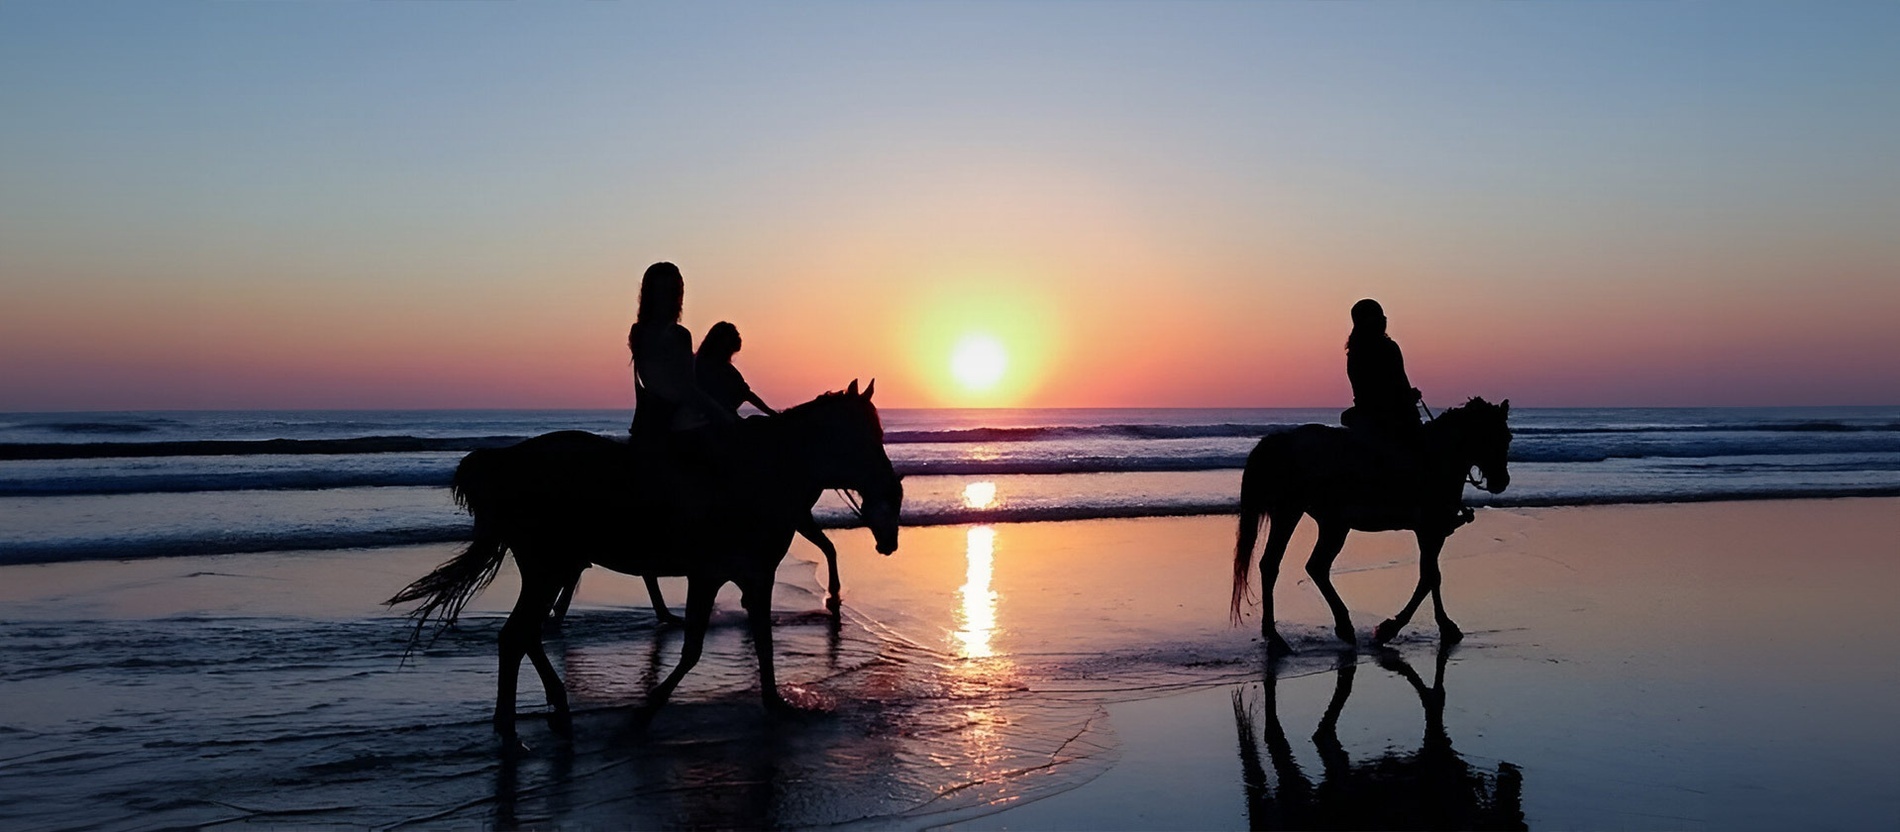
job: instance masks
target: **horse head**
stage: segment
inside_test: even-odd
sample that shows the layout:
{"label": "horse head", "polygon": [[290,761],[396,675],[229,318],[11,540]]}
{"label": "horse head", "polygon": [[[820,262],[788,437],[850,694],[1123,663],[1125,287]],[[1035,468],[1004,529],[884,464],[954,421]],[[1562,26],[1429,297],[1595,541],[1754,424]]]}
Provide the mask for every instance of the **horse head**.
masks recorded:
{"label": "horse head", "polygon": [[1448,426],[1460,459],[1479,469],[1480,479],[1473,483],[1493,494],[1501,493],[1509,486],[1510,478],[1507,463],[1512,434],[1508,426],[1509,400],[1494,405],[1480,397],[1474,397],[1464,404],[1441,413],[1438,421]]}
{"label": "horse head", "polygon": [[852,506],[874,535],[877,551],[888,556],[898,548],[898,527],[903,488],[884,448],[881,422],[872,401],[875,379],[860,393],[856,379],[845,391],[824,393],[812,401],[787,410],[780,419],[797,426],[810,463],[815,486],[856,492],[862,503]]}

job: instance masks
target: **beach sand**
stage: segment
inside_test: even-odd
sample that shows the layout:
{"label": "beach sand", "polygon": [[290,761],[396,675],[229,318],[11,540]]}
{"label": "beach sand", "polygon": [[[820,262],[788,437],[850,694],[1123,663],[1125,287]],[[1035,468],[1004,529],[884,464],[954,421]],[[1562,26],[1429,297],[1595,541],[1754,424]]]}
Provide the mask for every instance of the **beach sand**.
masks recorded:
{"label": "beach sand", "polygon": [[[453,546],[0,567],[0,825],[30,830],[251,824],[320,828],[868,826],[976,829],[1209,829],[1257,826],[1402,825],[1405,817],[1539,828],[1861,828],[1898,822],[1900,650],[1885,635],[1900,568],[1900,499],[1845,499],[1483,511],[1446,546],[1445,596],[1467,639],[1441,654],[1428,605],[1390,650],[1340,648],[1319,595],[1291,561],[1277,591],[1281,629],[1299,652],[1274,663],[1260,655],[1257,617],[1234,629],[1226,619],[1234,519],[1201,517],[906,529],[897,555],[878,557],[862,530],[838,532],[847,613],[836,627],[822,614],[817,553],[801,541],[782,568],[775,606],[781,688],[810,713],[781,723],[762,716],[736,592],[724,592],[705,658],[665,709],[645,711],[641,693],[675,661],[680,634],[655,628],[638,579],[589,572],[565,635],[548,643],[579,709],[572,743],[524,715],[525,755],[504,756],[490,733],[496,631],[514,590],[508,569],[450,633],[403,664],[407,627],[379,601],[454,552]],[[1362,638],[1403,603],[1416,574],[1412,538],[1406,534],[1353,535],[1334,572]],[[523,710],[542,702],[531,672],[523,674]],[[1311,548],[1310,526],[1294,539],[1290,561]],[[677,609],[684,584],[663,582]],[[1314,737],[1331,708],[1334,732]]]}

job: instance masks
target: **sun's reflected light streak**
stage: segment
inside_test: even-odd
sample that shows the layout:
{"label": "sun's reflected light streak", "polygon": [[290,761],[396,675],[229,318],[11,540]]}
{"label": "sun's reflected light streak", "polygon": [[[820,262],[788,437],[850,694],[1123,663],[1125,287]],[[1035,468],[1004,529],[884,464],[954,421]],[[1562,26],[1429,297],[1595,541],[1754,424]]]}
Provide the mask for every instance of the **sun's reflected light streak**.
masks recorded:
{"label": "sun's reflected light streak", "polygon": [[967,561],[966,582],[959,590],[961,601],[960,617],[962,628],[953,634],[959,645],[959,655],[965,658],[991,658],[994,654],[990,641],[996,625],[996,594],[991,588],[993,570],[995,531],[991,526],[976,526],[969,529],[967,536]]}

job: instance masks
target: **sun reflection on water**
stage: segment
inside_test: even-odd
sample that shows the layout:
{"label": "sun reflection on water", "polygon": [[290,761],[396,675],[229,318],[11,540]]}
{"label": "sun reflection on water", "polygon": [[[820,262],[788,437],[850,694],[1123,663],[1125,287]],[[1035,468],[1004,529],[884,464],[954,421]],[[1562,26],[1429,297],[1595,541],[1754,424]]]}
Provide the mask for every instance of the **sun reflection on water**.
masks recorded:
{"label": "sun reflection on water", "polygon": [[966,507],[979,509],[992,507],[996,501],[996,486],[994,482],[986,481],[969,483],[963,490],[963,500]]}
{"label": "sun reflection on water", "polygon": [[959,655],[965,658],[988,658],[994,655],[990,640],[996,625],[996,594],[991,588],[993,569],[995,532],[991,526],[975,526],[968,530],[966,551],[967,559],[966,583],[959,589],[962,604],[958,615],[962,628],[953,634],[959,646]]}

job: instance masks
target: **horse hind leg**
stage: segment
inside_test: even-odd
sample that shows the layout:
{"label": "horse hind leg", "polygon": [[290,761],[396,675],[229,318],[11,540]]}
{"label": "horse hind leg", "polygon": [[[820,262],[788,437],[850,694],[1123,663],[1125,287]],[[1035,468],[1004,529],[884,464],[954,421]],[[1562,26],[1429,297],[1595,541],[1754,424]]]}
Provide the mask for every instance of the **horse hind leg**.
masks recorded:
{"label": "horse hind leg", "polygon": [[[565,732],[571,720],[564,684],[554,669],[541,644],[541,626],[548,616],[556,597],[565,585],[563,579],[548,569],[522,568],[522,591],[499,636],[500,660],[496,707],[493,720],[495,731],[510,745],[521,747],[515,729],[518,674],[521,659],[526,655],[537,670],[551,709],[550,723],[557,732]],[[521,558],[517,557],[517,565],[522,566]]]}
{"label": "horse hind leg", "polygon": [[1268,519],[1269,526],[1267,539],[1260,560],[1262,617],[1261,630],[1270,656],[1283,656],[1293,652],[1291,647],[1277,631],[1275,620],[1274,589],[1280,567],[1294,531],[1303,514],[1298,511],[1269,512]]}
{"label": "horse hind leg", "polygon": [[679,663],[667,677],[649,693],[649,701],[656,706],[667,700],[686,674],[698,661],[702,654],[714,601],[721,583],[707,578],[689,578],[685,623],[686,635]]}
{"label": "horse hind leg", "polygon": [[1348,610],[1333,585],[1330,576],[1332,565],[1342,548],[1350,528],[1343,524],[1321,522],[1319,526],[1318,540],[1306,566],[1306,570],[1326,601],[1334,617],[1336,636],[1347,645],[1356,647],[1357,641]]}

